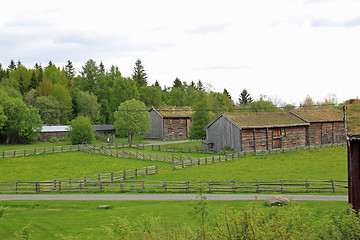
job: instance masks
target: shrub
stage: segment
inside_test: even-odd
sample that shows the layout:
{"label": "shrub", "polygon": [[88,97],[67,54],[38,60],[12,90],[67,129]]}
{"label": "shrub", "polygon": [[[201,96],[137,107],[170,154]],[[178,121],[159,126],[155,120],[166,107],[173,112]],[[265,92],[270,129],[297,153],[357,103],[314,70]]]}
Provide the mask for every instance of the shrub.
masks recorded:
{"label": "shrub", "polygon": [[91,122],[89,118],[84,116],[79,116],[72,120],[71,123],[71,129],[69,133],[72,144],[74,144],[91,143],[94,139],[94,130],[92,126]]}
{"label": "shrub", "polygon": [[59,139],[56,137],[51,137],[49,140],[50,143],[54,143],[59,142]]}

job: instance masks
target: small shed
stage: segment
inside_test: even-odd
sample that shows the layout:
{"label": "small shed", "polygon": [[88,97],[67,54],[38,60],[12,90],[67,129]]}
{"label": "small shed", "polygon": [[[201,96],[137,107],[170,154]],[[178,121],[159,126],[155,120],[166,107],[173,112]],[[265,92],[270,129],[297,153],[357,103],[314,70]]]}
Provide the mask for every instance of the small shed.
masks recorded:
{"label": "small shed", "polygon": [[150,133],[144,134],[144,138],[163,139],[174,139],[185,138],[189,137],[189,135],[191,124],[191,117],[194,111],[191,107],[151,107],[150,111],[149,109],[151,120],[151,129]]}
{"label": "small shed", "polygon": [[67,132],[70,131],[70,126],[68,125],[43,125],[39,136],[38,141],[48,141],[53,137],[55,137],[59,139],[67,136]]}
{"label": "small shed", "polygon": [[336,109],[328,107],[312,108],[308,108],[300,108],[290,113],[292,113],[310,124],[307,132],[308,141],[307,145],[311,145],[312,146],[317,145],[321,145],[335,143],[345,143],[346,141],[344,122],[344,115],[342,110]]}
{"label": "small shed", "polygon": [[359,212],[360,208],[360,99],[354,99],[346,101],[345,106],[345,119],[347,139],[348,155],[348,195],[349,203],[351,204],[355,211]]}
{"label": "small shed", "polygon": [[306,134],[309,123],[294,115],[288,112],[279,112],[275,113],[223,113],[217,116],[211,123],[206,126],[206,134],[207,138],[202,145],[204,151],[220,151],[225,147],[230,147],[237,151],[247,151],[268,150],[280,148],[286,148],[306,145]]}
{"label": "small shed", "polygon": [[99,135],[103,136],[114,135],[115,133],[115,127],[114,129],[113,125],[92,125],[94,129]]}

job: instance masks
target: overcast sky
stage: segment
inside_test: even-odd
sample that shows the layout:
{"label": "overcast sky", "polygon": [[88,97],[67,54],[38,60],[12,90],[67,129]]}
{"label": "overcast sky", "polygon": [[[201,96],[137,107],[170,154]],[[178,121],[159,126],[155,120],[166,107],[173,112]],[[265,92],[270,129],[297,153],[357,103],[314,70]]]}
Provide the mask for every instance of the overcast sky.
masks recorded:
{"label": "overcast sky", "polygon": [[308,94],[316,100],[322,100],[329,94],[336,94],[339,102],[360,96],[360,0],[268,0],[228,1],[194,0],[190,1],[150,0],[113,1],[71,0],[54,1],[22,0],[4,1],[0,5],[0,63],[7,68],[11,59],[16,61],[20,59],[25,66],[31,68],[36,62],[46,66],[50,60],[58,66],[64,66],[68,59],[72,61],[78,73],[87,60],[92,59],[99,64],[101,60],[107,68],[111,65],[118,65],[123,76],[131,76],[136,59],[142,60],[150,84],[158,80],[162,86],[171,86],[176,77],[183,81],[188,82],[201,80],[204,84],[211,84],[216,91],[228,90],[234,99],[238,99],[240,93],[245,87],[255,99],[261,94],[280,99],[285,102],[299,104]]}

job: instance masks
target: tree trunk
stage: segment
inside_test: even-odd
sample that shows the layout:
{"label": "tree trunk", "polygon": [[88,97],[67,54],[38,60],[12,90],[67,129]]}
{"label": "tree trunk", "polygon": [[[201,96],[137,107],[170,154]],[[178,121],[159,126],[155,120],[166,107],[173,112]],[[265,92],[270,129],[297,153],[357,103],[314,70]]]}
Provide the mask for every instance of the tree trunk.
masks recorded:
{"label": "tree trunk", "polygon": [[133,145],[132,144],[132,134],[129,134],[128,139],[129,137],[129,146]]}

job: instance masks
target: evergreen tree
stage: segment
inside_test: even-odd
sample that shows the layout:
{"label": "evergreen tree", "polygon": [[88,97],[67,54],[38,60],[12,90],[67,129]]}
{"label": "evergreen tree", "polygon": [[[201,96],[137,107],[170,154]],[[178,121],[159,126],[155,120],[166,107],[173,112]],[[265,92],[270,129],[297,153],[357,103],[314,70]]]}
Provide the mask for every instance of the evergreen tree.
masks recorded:
{"label": "evergreen tree", "polygon": [[83,71],[80,72],[81,76],[79,84],[82,91],[87,91],[92,92],[93,88],[97,87],[96,86],[96,82],[98,78],[99,74],[99,67],[97,66],[95,61],[91,59],[90,59],[86,62],[85,66],[82,67]]}
{"label": "evergreen tree", "polygon": [[65,70],[68,81],[70,84],[71,79],[73,79],[74,78],[76,73],[72,63],[69,59],[67,63],[65,66]]}
{"label": "evergreen tree", "polygon": [[252,101],[253,103],[253,99],[252,98],[246,89],[244,89],[241,93],[239,97],[239,102],[241,106],[249,105]]}
{"label": "evergreen tree", "polygon": [[2,64],[0,62],[0,82],[4,77],[5,79],[6,73],[6,71],[2,68]]}
{"label": "evergreen tree", "polygon": [[47,70],[49,68],[54,65],[51,60],[50,60],[47,66],[46,68],[45,66],[45,70]]}
{"label": "evergreen tree", "polygon": [[161,87],[157,79],[154,84],[155,87]]}
{"label": "evergreen tree", "polygon": [[105,75],[105,67],[102,62],[102,60],[99,65],[99,72],[101,75]]}
{"label": "evergreen tree", "polygon": [[30,89],[36,89],[38,85],[38,80],[35,74],[35,72],[33,69],[32,75],[30,81]]}
{"label": "evergreen tree", "polygon": [[141,61],[139,60],[141,59],[137,59],[136,64],[135,62],[134,72],[132,76],[132,77],[135,81],[138,88],[138,89],[142,87],[143,86],[147,86],[147,75],[145,71]]}
{"label": "evergreen tree", "polygon": [[204,87],[202,82],[200,81],[202,80],[199,80],[196,87],[197,90],[200,91],[204,90]]}
{"label": "evergreen tree", "polygon": [[23,66],[20,60],[18,60],[17,66],[18,68],[22,66]]}
{"label": "evergreen tree", "polygon": [[20,72],[19,83],[19,90],[23,95],[24,93],[24,80],[22,72]]}
{"label": "evergreen tree", "polygon": [[223,93],[225,96],[226,96],[231,99],[231,96],[225,87]]}
{"label": "evergreen tree", "polygon": [[11,60],[9,65],[8,68],[11,72],[12,71],[16,69],[16,65],[14,61],[12,60]]}
{"label": "evergreen tree", "polygon": [[182,88],[183,84],[179,78],[176,78],[173,83],[173,88]]}
{"label": "evergreen tree", "polygon": [[44,73],[42,68],[40,65],[38,69],[38,73],[37,77],[38,83],[39,83],[43,81],[43,77]]}

